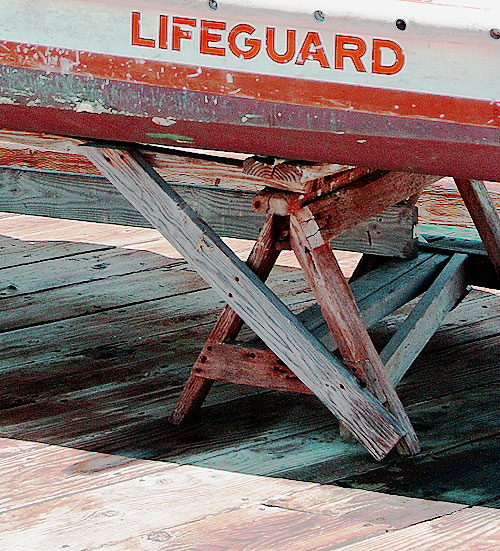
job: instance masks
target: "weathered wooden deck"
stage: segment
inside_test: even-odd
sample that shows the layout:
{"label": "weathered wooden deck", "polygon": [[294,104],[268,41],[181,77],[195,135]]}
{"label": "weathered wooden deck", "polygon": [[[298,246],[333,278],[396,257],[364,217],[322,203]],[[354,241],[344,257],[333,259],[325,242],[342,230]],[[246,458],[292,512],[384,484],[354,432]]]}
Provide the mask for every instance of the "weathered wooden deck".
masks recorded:
{"label": "weathered wooden deck", "polygon": [[[2,374],[0,453],[1,549],[212,550],[313,550],[326,549],[491,550],[500,548],[499,407],[500,295],[476,288],[448,318],[398,388],[422,442],[423,453],[408,459],[394,454],[377,464],[361,446],[340,442],[336,420],[314,397],[223,384],[215,385],[199,418],[190,426],[176,427],[165,421],[222,305],[214,293],[153,230],[0,213],[0,365]],[[311,294],[289,254],[271,277],[272,286],[296,310],[311,304]],[[372,331],[376,342],[385,342],[403,313],[397,312]],[[346,272],[351,271],[358,256],[346,253],[341,259]],[[231,245],[244,256],[250,243],[232,240]]]}

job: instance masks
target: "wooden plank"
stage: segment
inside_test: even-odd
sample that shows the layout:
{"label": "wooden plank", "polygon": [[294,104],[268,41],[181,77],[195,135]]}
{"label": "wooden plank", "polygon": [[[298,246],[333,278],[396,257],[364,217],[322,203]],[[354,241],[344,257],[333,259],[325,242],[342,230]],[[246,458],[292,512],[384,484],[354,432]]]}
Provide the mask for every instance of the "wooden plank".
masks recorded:
{"label": "wooden plank", "polygon": [[[166,295],[168,291],[158,290],[159,294],[164,293],[158,300],[142,301],[136,300],[123,306],[106,311],[88,314],[84,316],[59,320],[44,325],[43,338],[44,347],[40,346],[40,329],[35,326],[0,333],[0,364],[5,370],[24,363],[28,357],[32,366],[38,365],[42,368],[48,361],[57,359],[59,355],[77,355],[83,338],[89,351],[94,348],[104,350],[113,343],[113,347],[117,347],[121,343],[126,346],[146,338],[167,334],[171,331],[182,330],[186,331],[200,323],[206,324],[215,323],[218,311],[224,304],[200,277],[192,275],[185,280],[186,286],[182,290],[182,278],[178,281],[181,294],[174,300]],[[269,286],[282,297],[283,301],[291,307],[311,302],[307,284],[287,268],[278,268],[275,277],[271,276]],[[24,323],[29,325],[29,311],[24,311]],[[99,343],[91,335],[99,334]],[[34,312],[35,322],[37,317],[44,315]],[[73,298],[78,302],[78,294]],[[15,308],[15,298],[11,303]],[[207,331],[204,341],[209,336]],[[203,339],[198,345],[202,347]],[[90,287],[88,292],[93,293]]]}
{"label": "wooden plank", "polygon": [[[15,549],[21,541],[24,549],[39,549],[62,548],[75,542],[82,548],[102,548],[107,544],[154,530],[158,538],[169,529],[179,524],[188,523],[244,505],[251,506],[275,494],[289,492],[305,485],[301,482],[272,479],[261,479],[251,476],[186,466],[180,466],[103,487],[76,493],[3,513],[0,541],[5,549]],[[137,513],[141,511],[148,511],[147,515]]]}
{"label": "wooden plank", "polygon": [[[149,146],[140,146],[141,155],[168,181],[182,181],[197,186],[206,186],[255,191],[265,186],[265,180],[243,173],[243,156],[220,153],[216,154],[190,150]],[[36,169],[89,174],[98,174],[92,164],[84,156],[81,149],[87,142],[77,139],[53,135],[17,132],[0,130],[0,165],[13,166],[29,166]],[[60,154],[43,156],[35,152]],[[9,154],[9,150],[16,152],[16,155]],[[25,152],[20,159],[20,150]],[[36,150],[32,154],[29,150]]]}
{"label": "wooden plank", "polygon": [[163,472],[178,466],[176,464],[164,463],[114,455],[98,453],[39,443],[0,438],[0,482],[4,490],[0,497],[0,514],[57,498],[91,489],[104,488],[112,484]]}
{"label": "wooden plank", "polygon": [[[284,220],[274,215],[268,215],[255,244],[246,262],[247,266],[263,281],[267,279],[280,253],[277,244],[280,234],[285,226]],[[178,401],[168,420],[173,423],[181,423],[198,411],[211,388],[213,379],[220,379],[216,376],[212,377],[200,376],[200,368],[205,362],[204,349],[194,366]],[[236,338],[245,322],[226,304],[207,341],[223,343]]]}
{"label": "wooden plank", "polygon": [[[362,512],[353,512],[347,507],[339,507],[339,515],[326,515],[322,512],[313,513],[287,509],[276,506],[254,505],[222,513],[193,523],[176,526],[168,531],[169,538],[161,543],[161,550],[195,549],[199,551],[209,551],[215,549],[230,549],[235,551],[254,550],[279,551],[285,549],[295,551],[333,549],[394,530],[388,509],[382,505],[379,509],[379,517],[370,521],[370,515],[362,519]],[[155,539],[155,532],[148,532],[138,536],[115,542],[105,548],[110,551],[117,551],[121,549],[140,549],[145,538]],[[411,502],[407,502],[405,509],[409,523]],[[348,511],[342,515],[343,509]]]}
{"label": "wooden plank", "polygon": [[373,271],[378,268],[390,259],[388,257],[376,256],[374,255],[364,254],[359,260],[352,274],[348,279],[350,284],[361,277]]}
{"label": "wooden plank", "polygon": [[489,551],[497,548],[500,544],[500,533],[498,527],[500,520],[500,515],[498,511],[481,507],[462,510],[445,517],[418,524],[393,533],[388,533],[371,538],[362,542],[336,548],[342,551],[395,551],[403,548],[409,551],[433,551],[438,548],[442,551]]}
{"label": "wooden plank", "polygon": [[74,243],[58,241],[54,242],[34,241],[25,241],[0,235],[0,269],[10,268],[32,264],[48,260],[52,260],[85,253],[99,252],[110,248],[89,243]]}
{"label": "wooden plank", "polygon": [[237,259],[212,230],[206,226],[175,192],[138,156],[124,151],[92,148],[86,148],[85,153],[110,180],[162,233],[166,234],[173,243],[220,294],[229,305],[266,343],[299,377],[352,431],[355,436],[378,458],[383,457],[399,441],[400,433],[393,428],[397,423],[371,395],[361,389],[352,375],[317,341],[310,335],[296,319],[253,273],[247,266]]}
{"label": "wooden plank", "polygon": [[500,276],[500,217],[493,203],[483,182],[479,180],[467,180],[456,178],[455,183],[480,235],[489,257],[493,264],[498,275]]}
{"label": "wooden plank", "polygon": [[421,352],[449,312],[465,297],[467,285],[466,270],[467,256],[456,254],[451,258],[449,262],[380,354],[381,359],[384,364],[391,381],[395,386],[399,383],[415,359]]}
{"label": "wooden plank", "polygon": [[443,227],[443,232],[436,226],[425,225],[423,229],[423,236],[427,241],[419,244],[420,250],[433,251],[454,254],[454,253],[467,254],[469,259],[468,264],[468,278],[469,284],[494,289],[499,289],[499,279],[493,265],[487,254],[483,244],[475,230],[460,228],[452,229],[449,227]]}
{"label": "wooden plank", "polygon": [[16,214],[5,212],[0,212],[0,220],[2,220],[6,218],[11,218],[15,216],[16,216]]}
{"label": "wooden plank", "polygon": [[64,219],[60,219],[37,216],[21,215],[14,219],[7,219],[0,221],[0,234],[16,239],[31,241],[59,241],[77,243],[90,243],[107,246],[137,248],[145,242],[149,248],[150,243],[159,240],[165,241],[156,230],[138,227],[123,226]]}
{"label": "wooden plank", "polygon": [[[0,169],[0,207],[8,211],[80,220],[146,227],[151,227],[150,223],[139,213],[103,177],[5,169]],[[171,183],[174,187],[199,214],[220,234],[255,240],[266,217],[252,212],[251,207],[254,194],[247,191],[184,185],[190,175],[186,174],[181,184]],[[337,249],[348,250],[403,257],[413,254],[416,243],[413,233],[413,220],[407,207],[392,207],[334,240],[332,246]]]}
{"label": "wooden plank", "polygon": [[89,282],[117,276],[155,269],[167,268],[181,264],[182,260],[169,258],[144,251],[129,251],[118,248],[112,248],[88,253],[78,254],[38,262],[33,268],[31,278],[25,278],[25,265],[0,270],[0,297],[11,297],[34,293],[43,290]]}
{"label": "wooden plank", "polygon": [[[148,227],[152,227],[105,179],[94,176],[81,176],[2,169],[0,173],[0,204],[2,209],[30,214],[67,218],[89,221]],[[253,214],[251,208],[253,193],[245,191],[194,186],[182,184],[173,184],[175,188],[191,206],[223,235],[235,237],[255,239],[265,217]],[[186,174],[183,181],[190,177]]]}
{"label": "wooden plank", "polygon": [[[16,291],[5,287],[0,290],[2,313],[0,320],[0,332],[10,331],[60,320],[102,312],[155,300],[160,300],[180,294],[201,290],[208,287],[196,273],[181,266],[171,270],[167,268],[168,263],[164,263],[164,268],[145,268],[132,273],[116,274],[99,278],[97,274],[95,279],[85,279],[81,282],[50,288],[50,282],[46,282],[49,288],[29,293],[21,293],[23,285]],[[175,265],[179,263],[174,261],[170,264]]]}
{"label": "wooden plank", "polygon": [[279,360],[274,353],[268,350],[229,344],[223,344],[208,340],[193,371],[197,376],[227,382],[256,386],[278,390],[306,393],[312,393],[293,373],[290,369]]}
{"label": "wooden plank", "polygon": [[[499,451],[500,453],[499,430],[486,438],[470,439],[465,442],[458,441],[456,446],[438,451],[430,455],[424,455],[418,458],[413,458],[406,464],[399,465],[397,478],[387,469],[375,469],[358,475],[345,477],[342,481],[342,485],[347,487],[368,488],[374,491],[390,491],[400,495],[415,496],[426,499],[455,501],[472,505],[479,505],[500,495],[500,485],[497,475],[500,466]],[[475,459],[481,457],[479,468],[470,468]],[[455,429],[455,422],[450,426]]]}
{"label": "wooden plank", "polygon": [[346,488],[330,485],[319,485],[306,489],[301,489],[290,494],[266,501],[265,505],[282,508],[289,510],[335,516],[341,518],[344,522],[353,520],[378,527],[382,533],[392,530],[399,530],[408,526],[450,514],[457,511],[465,509],[468,505],[441,501],[433,501],[352,488]]}
{"label": "wooden plank", "polygon": [[[440,177],[405,173],[388,172],[371,174],[360,179],[354,183],[346,186],[312,203],[297,213],[304,221],[311,220],[318,220],[325,239],[332,239],[357,224],[361,220],[374,216],[391,206],[418,192],[431,183],[435,181]],[[311,238],[313,234],[315,223],[312,222]],[[414,207],[407,207],[412,213]]]}
{"label": "wooden plank", "polygon": [[[404,261],[393,260],[352,283],[351,288],[361,313],[364,324],[370,329],[383,318],[408,302],[426,290],[449,258],[447,255],[434,255],[430,253],[421,253],[417,258],[409,261]],[[336,345],[321,314],[319,306],[312,305],[297,316],[330,350],[336,350]]]}
{"label": "wooden plank", "polygon": [[331,240],[332,248],[338,250],[353,250],[361,253],[403,258],[414,258],[418,252],[418,242],[416,229],[417,217],[416,209],[403,204],[389,207],[376,215],[335,237]]}
{"label": "wooden plank", "polygon": [[397,448],[403,453],[416,454],[421,450],[418,440],[410,421],[385,371],[380,358],[368,334],[350,287],[342,273],[328,242],[324,242],[318,246],[319,236],[315,234],[314,239],[308,238],[306,232],[311,230],[311,221],[305,223],[293,214],[290,218],[290,237],[293,249],[303,268],[312,290],[317,300],[329,329],[335,340],[346,365],[353,374],[373,392],[396,418],[406,432]]}
{"label": "wooden plank", "polygon": [[[259,424],[250,435],[245,429],[248,425],[245,416],[252,415],[250,408],[235,412],[235,403],[221,411],[214,411],[213,415],[222,415],[218,423],[212,418],[210,426],[218,425],[217,436],[222,435],[224,445],[215,450],[201,446],[184,452],[182,457],[170,455],[169,460],[234,471],[312,481],[328,484],[346,485],[349,477],[353,478],[351,486],[359,487],[356,476],[372,471],[381,465],[373,461],[358,447],[341,442],[335,424],[329,423],[325,410],[315,407],[309,396],[288,393],[279,395],[286,397],[292,405],[280,413],[282,417],[302,418],[304,407],[309,413],[308,425],[303,430],[283,435],[276,415],[266,423]],[[454,450],[458,446],[477,439],[494,440],[498,434],[498,407],[499,385],[490,383],[480,389],[470,389],[470,370],[463,361],[460,365],[469,373],[469,379],[465,384],[462,380],[462,392],[422,402],[418,384],[413,383],[407,400],[409,413],[419,432],[423,447],[420,457],[428,459],[417,475],[410,475],[414,460],[403,460],[394,454],[383,462],[385,487],[371,487],[381,475],[367,476],[364,488],[389,492],[400,494],[406,480],[413,480],[405,487],[410,495],[425,498],[426,483],[419,484],[419,479],[434,480],[434,489],[441,488],[441,494],[430,498],[445,500],[451,488],[459,487],[465,472],[470,472],[471,457],[476,457],[478,468],[483,461],[491,473],[498,458],[494,453],[481,457],[479,446],[473,453],[459,456],[457,464],[453,459],[442,462],[438,476],[432,468],[432,456],[444,450]],[[259,400],[259,411],[266,412],[273,405],[272,394],[255,396],[252,402]],[[232,426],[240,433],[240,438],[224,438],[228,418],[234,419],[232,411],[238,417]],[[489,488],[479,468],[469,487]],[[396,481],[402,463],[407,464],[405,475]],[[415,488],[421,488],[421,494],[414,493]],[[458,491],[453,501],[460,501]],[[461,470],[455,469],[454,464],[461,465]],[[211,407],[205,414],[212,414]],[[490,372],[490,380],[496,380]],[[488,495],[496,491],[496,485]],[[440,476],[444,484],[439,485]],[[446,476],[446,466],[450,472]]]}

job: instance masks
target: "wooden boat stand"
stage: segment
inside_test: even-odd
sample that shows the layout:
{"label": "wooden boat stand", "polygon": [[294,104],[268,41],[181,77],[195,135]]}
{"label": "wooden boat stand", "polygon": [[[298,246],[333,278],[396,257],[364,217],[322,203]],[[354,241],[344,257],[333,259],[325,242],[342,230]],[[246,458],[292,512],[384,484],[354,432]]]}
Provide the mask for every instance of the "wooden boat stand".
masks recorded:
{"label": "wooden boat stand", "polygon": [[[268,187],[254,198],[254,211],[268,215],[246,265],[242,262],[135,150],[74,141],[66,152],[84,154],[153,226],[170,241],[227,303],[200,355],[171,417],[172,422],[181,422],[199,409],[215,379],[315,394],[340,421],[343,432],[352,434],[378,460],[395,447],[403,454],[416,454],[420,448],[416,434],[394,388],[446,315],[467,293],[466,254],[420,253],[413,261],[390,260],[367,275],[363,275],[363,260],[350,287],[342,273],[330,245],[331,239],[398,202],[416,197],[425,186],[440,178],[433,176],[353,169],[325,174],[324,166],[295,175],[287,185],[288,169],[280,179],[275,166],[252,159],[245,166],[246,173],[269,173]],[[281,250],[291,248],[296,254],[319,306],[310,308],[296,317],[264,284]],[[474,220],[493,264],[500,274],[500,220],[481,181],[458,180],[457,185]],[[426,290],[424,296],[381,353],[377,353],[366,329],[398,307]],[[233,343],[245,322],[268,348],[241,346]],[[333,353],[338,347],[342,360]]]}

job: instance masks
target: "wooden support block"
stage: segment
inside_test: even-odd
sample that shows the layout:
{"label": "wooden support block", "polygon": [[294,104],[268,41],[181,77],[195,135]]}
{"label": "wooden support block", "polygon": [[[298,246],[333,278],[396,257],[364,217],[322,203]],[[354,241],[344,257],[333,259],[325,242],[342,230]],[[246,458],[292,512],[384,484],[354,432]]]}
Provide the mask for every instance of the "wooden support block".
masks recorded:
{"label": "wooden support block", "polygon": [[268,157],[251,157],[244,160],[243,165],[243,172],[248,175],[252,175],[268,182],[267,185],[272,188],[283,189],[291,192],[306,193],[321,191],[325,193],[334,189],[365,174],[373,172],[371,169],[361,168],[344,165],[325,163],[316,163],[296,161],[290,161]]}
{"label": "wooden support block", "polygon": [[320,242],[322,233],[315,234],[311,240],[306,233],[311,229],[310,221],[304,223],[293,215],[290,218],[290,228],[292,247],[304,271],[330,330],[337,344],[346,364],[359,380],[368,386],[383,403],[387,403],[389,410],[394,414],[405,431],[401,444],[398,448],[402,453],[417,454],[420,450],[420,445],[410,421],[394,389],[390,383],[379,356],[368,334],[350,288],[332,252],[328,242]]}
{"label": "wooden support block", "polygon": [[467,255],[455,254],[394,335],[381,353],[381,357],[392,383],[397,386],[413,362],[439,327],[445,317],[465,296],[467,292],[466,269]]}
{"label": "wooden support block", "polygon": [[[388,172],[382,175],[375,173],[361,178],[354,183],[343,187],[327,196],[310,203],[298,211],[296,215],[306,229],[306,233],[309,239],[314,239],[318,226],[323,235],[321,239],[330,240],[358,224],[359,220],[363,220],[376,215],[392,205],[423,189],[427,185],[439,179],[440,177],[405,173]],[[311,223],[311,229],[307,228],[307,223]]]}
{"label": "wooden support block", "polygon": [[274,183],[271,177],[267,188],[257,193],[253,201],[253,207],[255,212],[266,213],[272,213],[284,216],[292,214],[310,202],[318,199],[319,196],[327,195],[333,191],[353,182],[371,172],[365,169],[354,168],[333,174],[328,178],[321,180],[321,184],[317,183],[316,187],[311,192],[278,191],[272,187]]}
{"label": "wooden support block", "polygon": [[455,178],[455,181],[461,196],[472,218],[484,244],[486,250],[493,264],[498,275],[500,276],[500,217],[493,203],[483,182],[478,180],[468,180]]}
{"label": "wooden support block", "polygon": [[[236,338],[243,324],[243,320],[226,304],[209,338],[192,369],[187,382],[169,418],[172,423],[179,424],[190,418],[198,411],[206,397],[213,383],[210,376],[201,375],[201,370],[205,365],[212,343],[222,343]],[[267,279],[279,255],[279,250],[276,246],[283,228],[283,220],[279,216],[269,215],[253,248],[246,263],[253,272],[263,281]],[[212,379],[220,379],[215,375]]]}
{"label": "wooden support block", "polygon": [[260,280],[220,239],[138,154],[116,149],[87,147],[82,150],[100,170],[151,223],[174,244],[186,258],[230,306],[284,363],[290,367],[299,378],[349,429],[365,446],[375,458],[381,459],[392,449],[406,431],[400,424],[369,391],[362,389],[352,374],[315,339],[283,304]]}

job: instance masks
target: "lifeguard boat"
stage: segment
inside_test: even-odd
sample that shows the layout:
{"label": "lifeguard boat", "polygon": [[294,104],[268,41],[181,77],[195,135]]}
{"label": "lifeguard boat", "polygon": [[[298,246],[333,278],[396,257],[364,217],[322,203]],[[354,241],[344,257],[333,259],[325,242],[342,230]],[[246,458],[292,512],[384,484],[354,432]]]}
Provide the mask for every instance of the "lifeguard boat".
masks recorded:
{"label": "lifeguard boat", "polygon": [[174,1],[148,0],[36,0],[0,0],[0,129],[45,133],[128,142],[150,143],[243,152],[280,157],[500,181],[500,80],[497,73],[500,50],[500,11],[491,0],[399,0],[335,2],[212,0]]}

